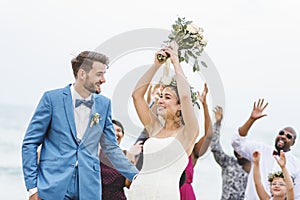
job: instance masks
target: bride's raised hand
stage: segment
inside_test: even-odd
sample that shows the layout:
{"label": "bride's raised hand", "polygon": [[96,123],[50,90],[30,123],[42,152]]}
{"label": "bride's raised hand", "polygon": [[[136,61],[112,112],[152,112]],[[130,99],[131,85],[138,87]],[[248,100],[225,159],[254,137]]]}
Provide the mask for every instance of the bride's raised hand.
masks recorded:
{"label": "bride's raised hand", "polygon": [[173,65],[179,63],[178,52],[178,46],[176,42],[172,42],[171,44],[163,48],[162,50],[168,54],[169,54],[171,61]]}
{"label": "bride's raised hand", "polygon": [[168,57],[168,54],[162,49],[160,50],[155,53],[155,57],[154,64],[156,65],[160,65],[164,64],[166,60],[160,61],[158,60],[159,56],[163,56]]}

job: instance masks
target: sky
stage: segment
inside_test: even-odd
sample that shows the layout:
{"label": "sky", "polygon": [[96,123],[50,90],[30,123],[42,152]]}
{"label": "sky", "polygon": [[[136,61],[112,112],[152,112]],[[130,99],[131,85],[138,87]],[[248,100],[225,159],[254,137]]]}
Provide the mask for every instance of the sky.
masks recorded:
{"label": "sky", "polygon": [[[74,81],[71,69],[70,60],[80,52],[86,50],[94,50],[113,37],[130,31],[148,28],[169,30],[178,16],[185,17],[204,29],[204,34],[208,41],[205,51],[214,64],[223,85],[225,97],[223,126],[236,130],[249,116],[254,102],[259,98],[264,98],[269,104],[265,111],[268,116],[260,120],[254,125],[253,130],[262,130],[267,132],[276,133],[284,126],[290,125],[300,132],[300,92],[298,75],[300,44],[300,16],[299,12],[300,4],[299,0],[210,0],[160,1],[156,0],[146,1],[121,1],[111,0],[107,1],[93,0],[47,0],[43,1],[31,0],[24,1],[18,0],[0,0],[0,47],[1,61],[0,68],[2,73],[0,88],[1,94],[0,105],[35,107],[44,91],[65,86]],[[154,52],[142,50],[132,54],[126,55],[111,65],[106,74],[107,83],[103,86],[103,93],[108,96],[112,96],[116,86],[127,73],[135,66],[142,66],[152,62]],[[129,44],[121,42],[115,51]],[[196,87],[201,90],[203,82]],[[214,76],[207,81],[214,82]],[[145,37],[144,40],[151,40],[151,37]],[[131,102],[125,97],[124,102]]]}
{"label": "sky", "polygon": [[[209,42],[205,50],[215,65],[220,75],[224,88],[226,101],[224,122],[234,127],[242,123],[241,119],[246,119],[249,115],[254,101],[260,98],[265,98],[269,105],[266,111],[268,115],[261,128],[269,128],[276,125],[276,129],[286,124],[293,124],[299,131],[300,105],[298,70],[299,63],[298,54],[300,48],[299,29],[300,15],[298,11],[300,3],[296,0],[281,1],[277,0],[249,1],[243,0],[239,1],[235,0],[223,1],[214,0],[206,1],[122,1],[98,1],[94,0],[82,1],[31,1],[1,0],[0,5],[1,38],[0,43],[2,61],[0,66],[2,73],[0,88],[2,92],[0,103],[4,104],[23,105],[35,107],[43,91],[64,86],[73,81],[70,60],[83,50],[93,50],[112,37],[125,32],[145,28],[170,29],[172,24],[178,16],[185,17],[204,29],[204,34]],[[106,88],[111,91],[110,84],[117,82],[115,74],[111,74],[108,70]],[[125,74],[127,69],[120,68],[118,73]],[[148,65],[150,61],[144,61]]]}

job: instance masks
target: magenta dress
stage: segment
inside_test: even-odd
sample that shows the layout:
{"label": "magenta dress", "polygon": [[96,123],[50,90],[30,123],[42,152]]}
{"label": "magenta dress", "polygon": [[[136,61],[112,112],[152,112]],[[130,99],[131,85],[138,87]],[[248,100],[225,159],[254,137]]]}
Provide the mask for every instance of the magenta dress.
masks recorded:
{"label": "magenta dress", "polygon": [[185,170],[186,174],[186,180],[184,184],[180,187],[180,199],[183,200],[196,200],[195,194],[193,188],[191,184],[193,180],[194,170],[194,169],[191,156],[189,156],[189,161],[187,166]]}

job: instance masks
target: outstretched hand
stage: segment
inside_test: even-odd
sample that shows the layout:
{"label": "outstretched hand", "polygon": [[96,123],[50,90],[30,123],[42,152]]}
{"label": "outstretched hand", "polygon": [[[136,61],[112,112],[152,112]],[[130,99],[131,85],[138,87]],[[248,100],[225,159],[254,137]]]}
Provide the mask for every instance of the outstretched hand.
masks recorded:
{"label": "outstretched hand", "polygon": [[206,103],[206,97],[208,92],[208,88],[206,83],[205,82],[204,87],[202,94],[200,94],[199,90],[198,93],[198,97],[200,101],[202,104],[203,105],[207,104]]}
{"label": "outstretched hand", "polygon": [[267,114],[263,114],[264,109],[267,107],[268,103],[269,102],[264,103],[264,99],[259,99],[258,102],[254,102],[253,111],[252,109],[251,118],[255,120],[256,120],[265,116],[267,116]]}
{"label": "outstretched hand", "polygon": [[283,150],[280,150],[280,157],[279,157],[275,155],[274,156],[274,157],[278,164],[281,168],[284,168],[286,164],[286,158],[284,153]]}
{"label": "outstretched hand", "polygon": [[216,123],[220,123],[223,117],[223,110],[221,106],[216,106],[213,111],[215,115],[215,117]]}
{"label": "outstretched hand", "polygon": [[141,153],[143,145],[143,141],[139,141],[131,147],[129,151],[129,153],[134,154],[132,155],[137,155]]}

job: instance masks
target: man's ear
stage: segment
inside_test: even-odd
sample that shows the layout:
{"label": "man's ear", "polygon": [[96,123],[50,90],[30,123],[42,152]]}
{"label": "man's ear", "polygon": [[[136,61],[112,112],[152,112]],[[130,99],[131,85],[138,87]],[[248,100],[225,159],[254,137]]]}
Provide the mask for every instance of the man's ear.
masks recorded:
{"label": "man's ear", "polygon": [[81,79],[85,79],[86,75],[86,73],[83,69],[79,69],[78,72],[78,78]]}
{"label": "man's ear", "polygon": [[295,140],[294,138],[291,146],[293,146],[295,144]]}

